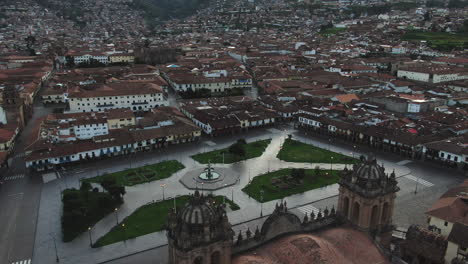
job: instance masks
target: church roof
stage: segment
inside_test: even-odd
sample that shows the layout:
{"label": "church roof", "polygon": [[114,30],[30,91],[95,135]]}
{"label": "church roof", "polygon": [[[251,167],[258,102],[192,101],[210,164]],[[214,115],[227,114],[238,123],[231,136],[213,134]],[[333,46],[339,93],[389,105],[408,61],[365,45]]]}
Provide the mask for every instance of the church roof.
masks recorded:
{"label": "church roof", "polygon": [[260,263],[264,264],[289,263],[300,264],[323,263],[331,264],[362,263],[389,263],[386,258],[376,246],[369,236],[362,232],[349,228],[332,228],[320,232],[308,234],[300,234],[290,235],[270,242],[260,247],[234,257],[233,264],[241,264]]}

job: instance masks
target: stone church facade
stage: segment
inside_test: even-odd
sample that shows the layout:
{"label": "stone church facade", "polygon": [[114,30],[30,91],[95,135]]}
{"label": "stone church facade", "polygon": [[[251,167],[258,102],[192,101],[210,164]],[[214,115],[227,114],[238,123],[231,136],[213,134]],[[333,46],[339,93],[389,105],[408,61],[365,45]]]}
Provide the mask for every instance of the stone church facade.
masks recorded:
{"label": "stone church facade", "polygon": [[339,200],[337,210],[335,208],[322,210],[317,214],[305,215],[301,220],[296,214],[289,212],[285,201],[277,204],[275,210],[265,221],[262,226],[254,231],[247,230],[243,233],[234,234],[228,219],[223,205],[216,205],[210,196],[203,196],[197,191],[190,199],[189,203],[177,213],[171,212],[168,219],[167,235],[169,242],[169,264],[231,264],[232,256],[244,253],[285,236],[293,234],[312,234],[321,230],[343,226],[347,226],[365,233],[374,238],[381,248],[387,248],[391,236],[394,201],[398,188],[394,173],[386,174],[383,166],[378,165],[376,159],[372,158],[354,166],[352,170],[344,169],[339,184]]}

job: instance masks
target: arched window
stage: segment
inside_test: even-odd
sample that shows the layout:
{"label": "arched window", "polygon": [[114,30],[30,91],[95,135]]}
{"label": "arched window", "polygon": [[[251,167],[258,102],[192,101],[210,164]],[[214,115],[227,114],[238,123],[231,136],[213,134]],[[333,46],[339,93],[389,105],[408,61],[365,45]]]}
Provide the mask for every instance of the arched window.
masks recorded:
{"label": "arched window", "polygon": [[203,264],[203,257],[202,256],[198,256],[197,259],[196,257],[193,263],[194,264]]}
{"label": "arched window", "polygon": [[370,223],[371,227],[374,227],[378,225],[379,224],[379,220],[378,207],[379,206],[375,205],[372,207],[371,214],[371,218]]}
{"label": "arched window", "polygon": [[342,207],[343,205],[342,211],[343,209],[343,216],[347,218],[349,217],[349,199],[350,198],[346,197],[343,199],[343,203]]}
{"label": "arched window", "polygon": [[360,214],[360,206],[358,202],[355,202],[353,206],[352,215],[352,222],[355,224],[359,224]]}
{"label": "arched window", "polygon": [[211,259],[211,264],[221,264],[221,258],[220,253],[221,252],[217,251],[213,253],[212,252]]}
{"label": "arched window", "polygon": [[389,212],[388,213],[389,209],[389,206],[388,202],[385,202],[383,206],[382,213],[382,217],[381,222],[382,224],[386,224],[388,222]]}

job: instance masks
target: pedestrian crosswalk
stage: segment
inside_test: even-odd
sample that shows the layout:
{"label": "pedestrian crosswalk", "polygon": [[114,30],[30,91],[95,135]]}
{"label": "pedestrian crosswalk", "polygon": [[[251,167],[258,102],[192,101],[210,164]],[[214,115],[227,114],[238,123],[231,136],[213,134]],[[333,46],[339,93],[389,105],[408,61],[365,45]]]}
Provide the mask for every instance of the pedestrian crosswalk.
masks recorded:
{"label": "pedestrian crosswalk", "polygon": [[310,204],[308,205],[307,205],[300,207],[297,208],[299,211],[305,214],[310,215],[312,211],[315,214],[313,215],[317,215],[319,211],[319,209]]}
{"label": "pedestrian crosswalk", "polygon": [[395,163],[398,165],[403,166],[408,164],[412,162],[411,160],[402,160],[402,161]]}
{"label": "pedestrian crosswalk", "polygon": [[403,176],[406,178],[413,181],[417,182],[417,183],[427,187],[431,187],[435,185],[434,184],[425,180],[422,179],[414,176],[412,175],[405,175],[407,176]]}
{"label": "pedestrian crosswalk", "polygon": [[13,175],[5,177],[4,180],[7,181],[16,180],[24,178],[25,175],[23,174],[15,174],[17,175]]}
{"label": "pedestrian crosswalk", "polygon": [[12,264],[31,264],[31,259],[26,259],[28,260],[23,260],[10,263]]}
{"label": "pedestrian crosswalk", "polygon": [[211,141],[206,141],[205,144],[207,144],[209,146],[216,146],[217,144],[215,142]]}
{"label": "pedestrian crosswalk", "polygon": [[267,131],[273,134],[280,133],[281,133],[281,130],[274,128],[265,129],[267,130]]}

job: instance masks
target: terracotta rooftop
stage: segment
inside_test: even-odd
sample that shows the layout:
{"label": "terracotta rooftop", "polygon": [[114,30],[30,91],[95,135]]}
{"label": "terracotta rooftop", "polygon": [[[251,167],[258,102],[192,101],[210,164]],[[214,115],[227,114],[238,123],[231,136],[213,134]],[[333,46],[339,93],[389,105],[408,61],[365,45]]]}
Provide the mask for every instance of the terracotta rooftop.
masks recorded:
{"label": "terracotta rooftop", "polygon": [[468,226],[468,180],[465,180],[462,184],[456,187],[451,189],[444,194],[426,213],[428,215],[439,218],[452,223],[461,223]]}
{"label": "terracotta rooftop", "polygon": [[287,236],[268,243],[258,248],[236,256],[233,260],[233,264],[250,264],[254,263],[271,264],[275,264],[279,263],[286,264],[300,264],[323,263],[331,264],[382,263],[382,264],[389,263],[368,236],[361,232],[350,228],[334,228],[311,234],[300,234]]}
{"label": "terracotta rooftop", "polygon": [[346,103],[350,102],[354,100],[359,100],[359,97],[357,95],[353,94],[344,94],[340,95],[336,95],[335,97],[338,101],[342,103]]}

